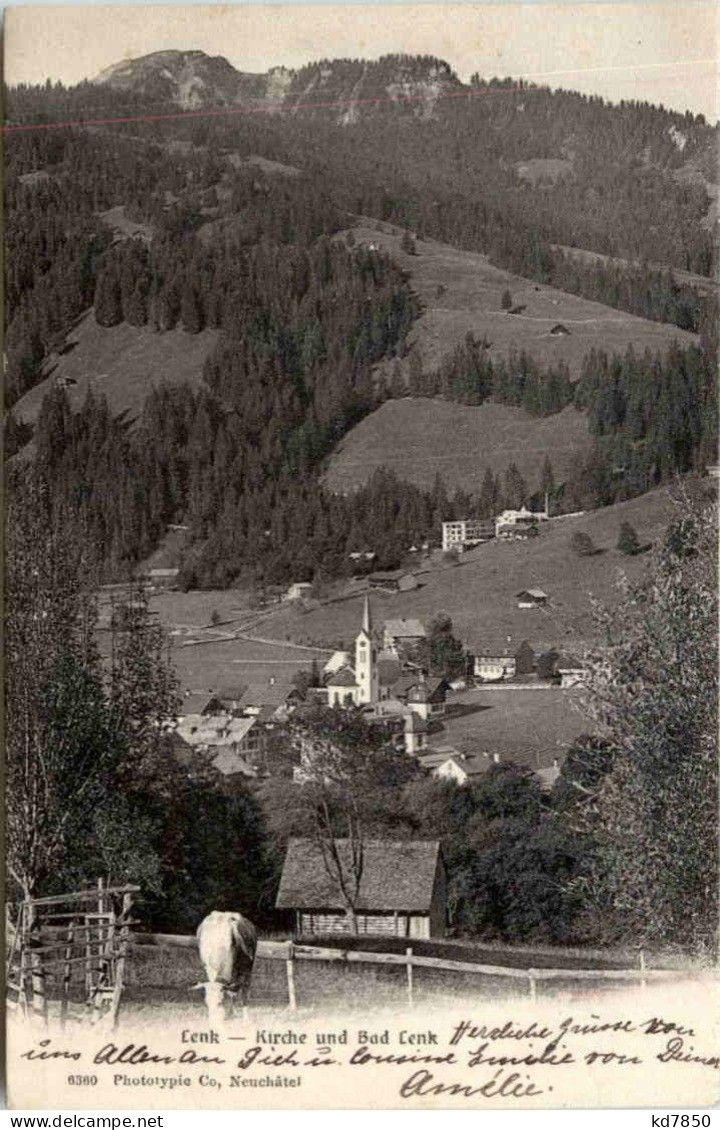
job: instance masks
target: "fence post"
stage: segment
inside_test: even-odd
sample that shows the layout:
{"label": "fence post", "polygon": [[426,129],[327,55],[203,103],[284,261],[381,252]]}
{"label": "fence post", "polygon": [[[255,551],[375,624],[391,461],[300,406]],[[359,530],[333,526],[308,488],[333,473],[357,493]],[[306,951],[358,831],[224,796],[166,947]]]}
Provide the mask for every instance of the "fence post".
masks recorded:
{"label": "fence post", "polygon": [[31,992],[31,1009],[33,1018],[40,1018],[43,1023],[47,1024],[47,1002],[45,982],[45,975],[40,954],[34,951],[35,938],[40,945],[40,924],[35,906],[30,900],[24,905],[25,915],[24,941],[28,951],[28,964],[30,972]]}
{"label": "fence post", "polygon": [[536,979],[534,975],[534,970],[530,969],[528,971],[530,999],[535,1003],[537,999],[537,988]]}
{"label": "fence post", "polygon": [[294,944],[290,940],[287,944],[286,970],[287,974],[288,998],[289,1008],[293,1011],[297,1009],[297,1004],[295,978]]}
{"label": "fence post", "polygon": [[639,966],[642,976],[641,975],[640,986],[644,991],[647,987],[647,982],[645,976],[646,964],[644,950],[642,947],[639,952]]}
{"label": "fence post", "polygon": [[413,952],[412,947],[408,947],[406,950],[407,987],[408,1004],[412,1007],[413,1001],[413,962],[412,964]]}
{"label": "fence post", "polygon": [[129,941],[129,922],[132,906],[132,894],[126,892],[123,897],[119,937],[115,936],[113,940],[114,945],[119,941],[116,951],[117,958],[114,962],[114,971],[113,990],[110,1007],[110,1024],[112,1031],[117,1027],[120,1004],[124,985],[124,977],[126,957]]}

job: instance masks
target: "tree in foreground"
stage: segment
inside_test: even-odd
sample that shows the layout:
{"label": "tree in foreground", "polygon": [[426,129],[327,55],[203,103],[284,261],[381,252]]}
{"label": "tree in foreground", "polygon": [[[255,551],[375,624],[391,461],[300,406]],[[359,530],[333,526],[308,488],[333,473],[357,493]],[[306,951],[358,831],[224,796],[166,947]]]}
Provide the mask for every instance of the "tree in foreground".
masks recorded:
{"label": "tree in foreground", "polygon": [[318,706],[297,711],[290,720],[291,740],[298,749],[300,760],[299,781],[275,780],[260,788],[260,799],[279,855],[283,854],[289,836],[308,837],[317,846],[326,873],[337,890],[345,911],[351,933],[357,933],[357,906],[364,865],[364,845],[371,838],[390,834],[395,838],[408,837],[410,829],[403,820],[402,788],[418,771],[416,762],[394,748],[383,729],[370,725],[359,709],[330,708]]}
{"label": "tree in foreground", "polygon": [[607,643],[591,657],[588,704],[595,718],[604,761],[610,764],[584,808],[584,826],[593,853],[581,888],[585,905],[607,939],[658,947],[671,946],[697,955],[713,952],[717,944],[718,910],[717,763],[718,701],[717,631],[717,506],[683,497],[678,500],[678,516],[654,557],[652,572],[637,588],[627,588],[617,610],[599,613]]}
{"label": "tree in foreground", "polygon": [[105,782],[124,755],[124,742],[104,696],[97,652],[94,645],[95,606],[89,594],[90,566],[77,542],[49,527],[42,488],[21,489],[9,502],[6,528],[5,619],[5,699],[7,811],[7,867],[12,886],[26,899],[38,894],[59,870],[71,849],[81,838],[105,792]]}

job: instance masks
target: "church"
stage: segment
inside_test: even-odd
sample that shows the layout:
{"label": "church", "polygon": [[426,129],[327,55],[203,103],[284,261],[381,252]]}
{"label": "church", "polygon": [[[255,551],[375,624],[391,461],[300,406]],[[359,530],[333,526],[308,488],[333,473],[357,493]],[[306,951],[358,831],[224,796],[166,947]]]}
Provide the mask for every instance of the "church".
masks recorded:
{"label": "church", "polygon": [[425,673],[414,665],[401,662],[395,649],[378,650],[370,613],[369,599],[365,597],[361,629],[355,639],[354,665],[349,652],[336,652],[325,681],[328,705],[332,707],[361,707],[368,716],[389,726],[395,724],[400,726],[406,752],[416,755],[427,747],[428,733],[444,714],[447,686],[444,679],[426,677]]}
{"label": "church", "polygon": [[336,671],[327,682],[329,706],[371,705],[378,702],[380,698],[378,655],[373,634],[368,596],[364,603],[362,626],[355,640],[355,661],[353,666],[348,662]]}

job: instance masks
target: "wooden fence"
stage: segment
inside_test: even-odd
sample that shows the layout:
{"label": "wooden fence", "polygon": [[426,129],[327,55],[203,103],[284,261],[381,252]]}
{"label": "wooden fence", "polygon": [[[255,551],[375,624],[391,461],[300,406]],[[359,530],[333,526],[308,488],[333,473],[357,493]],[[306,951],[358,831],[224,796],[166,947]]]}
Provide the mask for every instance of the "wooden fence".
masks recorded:
{"label": "wooden fence", "polygon": [[[537,1000],[538,984],[570,980],[592,982],[622,981],[646,987],[647,982],[681,978],[692,974],[688,971],[648,969],[641,954],[639,967],[634,969],[589,970],[577,969],[516,968],[414,954],[412,947],[407,947],[404,953],[377,952],[315,946],[295,943],[291,940],[281,942],[259,940],[256,958],[285,962],[289,1008],[295,1010],[298,1006],[296,983],[296,962],[301,961],[320,962],[349,965],[362,964],[405,967],[406,973],[406,992],[408,1004],[413,1004],[415,990],[413,974],[414,969],[425,969],[505,979],[509,982],[515,982],[526,991],[531,1000]],[[156,934],[133,934],[133,941],[136,945],[198,948],[195,936]]]}
{"label": "wooden fence", "polygon": [[51,1004],[57,1007],[60,1024],[64,1027],[72,1005],[81,1018],[94,1023],[106,1016],[114,1026],[117,1021],[123,987],[126,957],[131,938],[130,915],[134,897],[140,890],[134,886],[108,887],[99,880],[97,886],[87,890],[23,901],[18,907],[15,922],[8,921],[6,968],[7,1008],[25,1017],[48,1023]]}

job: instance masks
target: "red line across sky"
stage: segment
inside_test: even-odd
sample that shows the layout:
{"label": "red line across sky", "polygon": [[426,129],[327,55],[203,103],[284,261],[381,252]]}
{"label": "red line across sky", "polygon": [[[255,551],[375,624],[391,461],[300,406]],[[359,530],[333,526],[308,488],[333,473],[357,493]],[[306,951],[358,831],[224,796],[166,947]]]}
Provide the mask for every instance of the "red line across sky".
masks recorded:
{"label": "red line across sky", "polygon": [[[399,102],[428,102],[427,94],[408,94],[399,97],[388,96],[371,98],[313,102],[294,107],[265,105],[220,108],[213,110],[192,110],[170,113],[109,118],[72,120],[56,122],[1,126],[0,131],[5,134],[24,132],[93,126],[103,126],[141,122],[155,122],[185,119],[198,119],[259,113],[287,113],[292,110],[299,111],[319,109],[338,109],[372,105],[395,104]],[[470,87],[460,91],[437,92],[433,100],[484,97],[491,95],[533,91],[532,84],[520,86],[507,86],[483,89]],[[600,97],[587,95],[583,97]]]}

